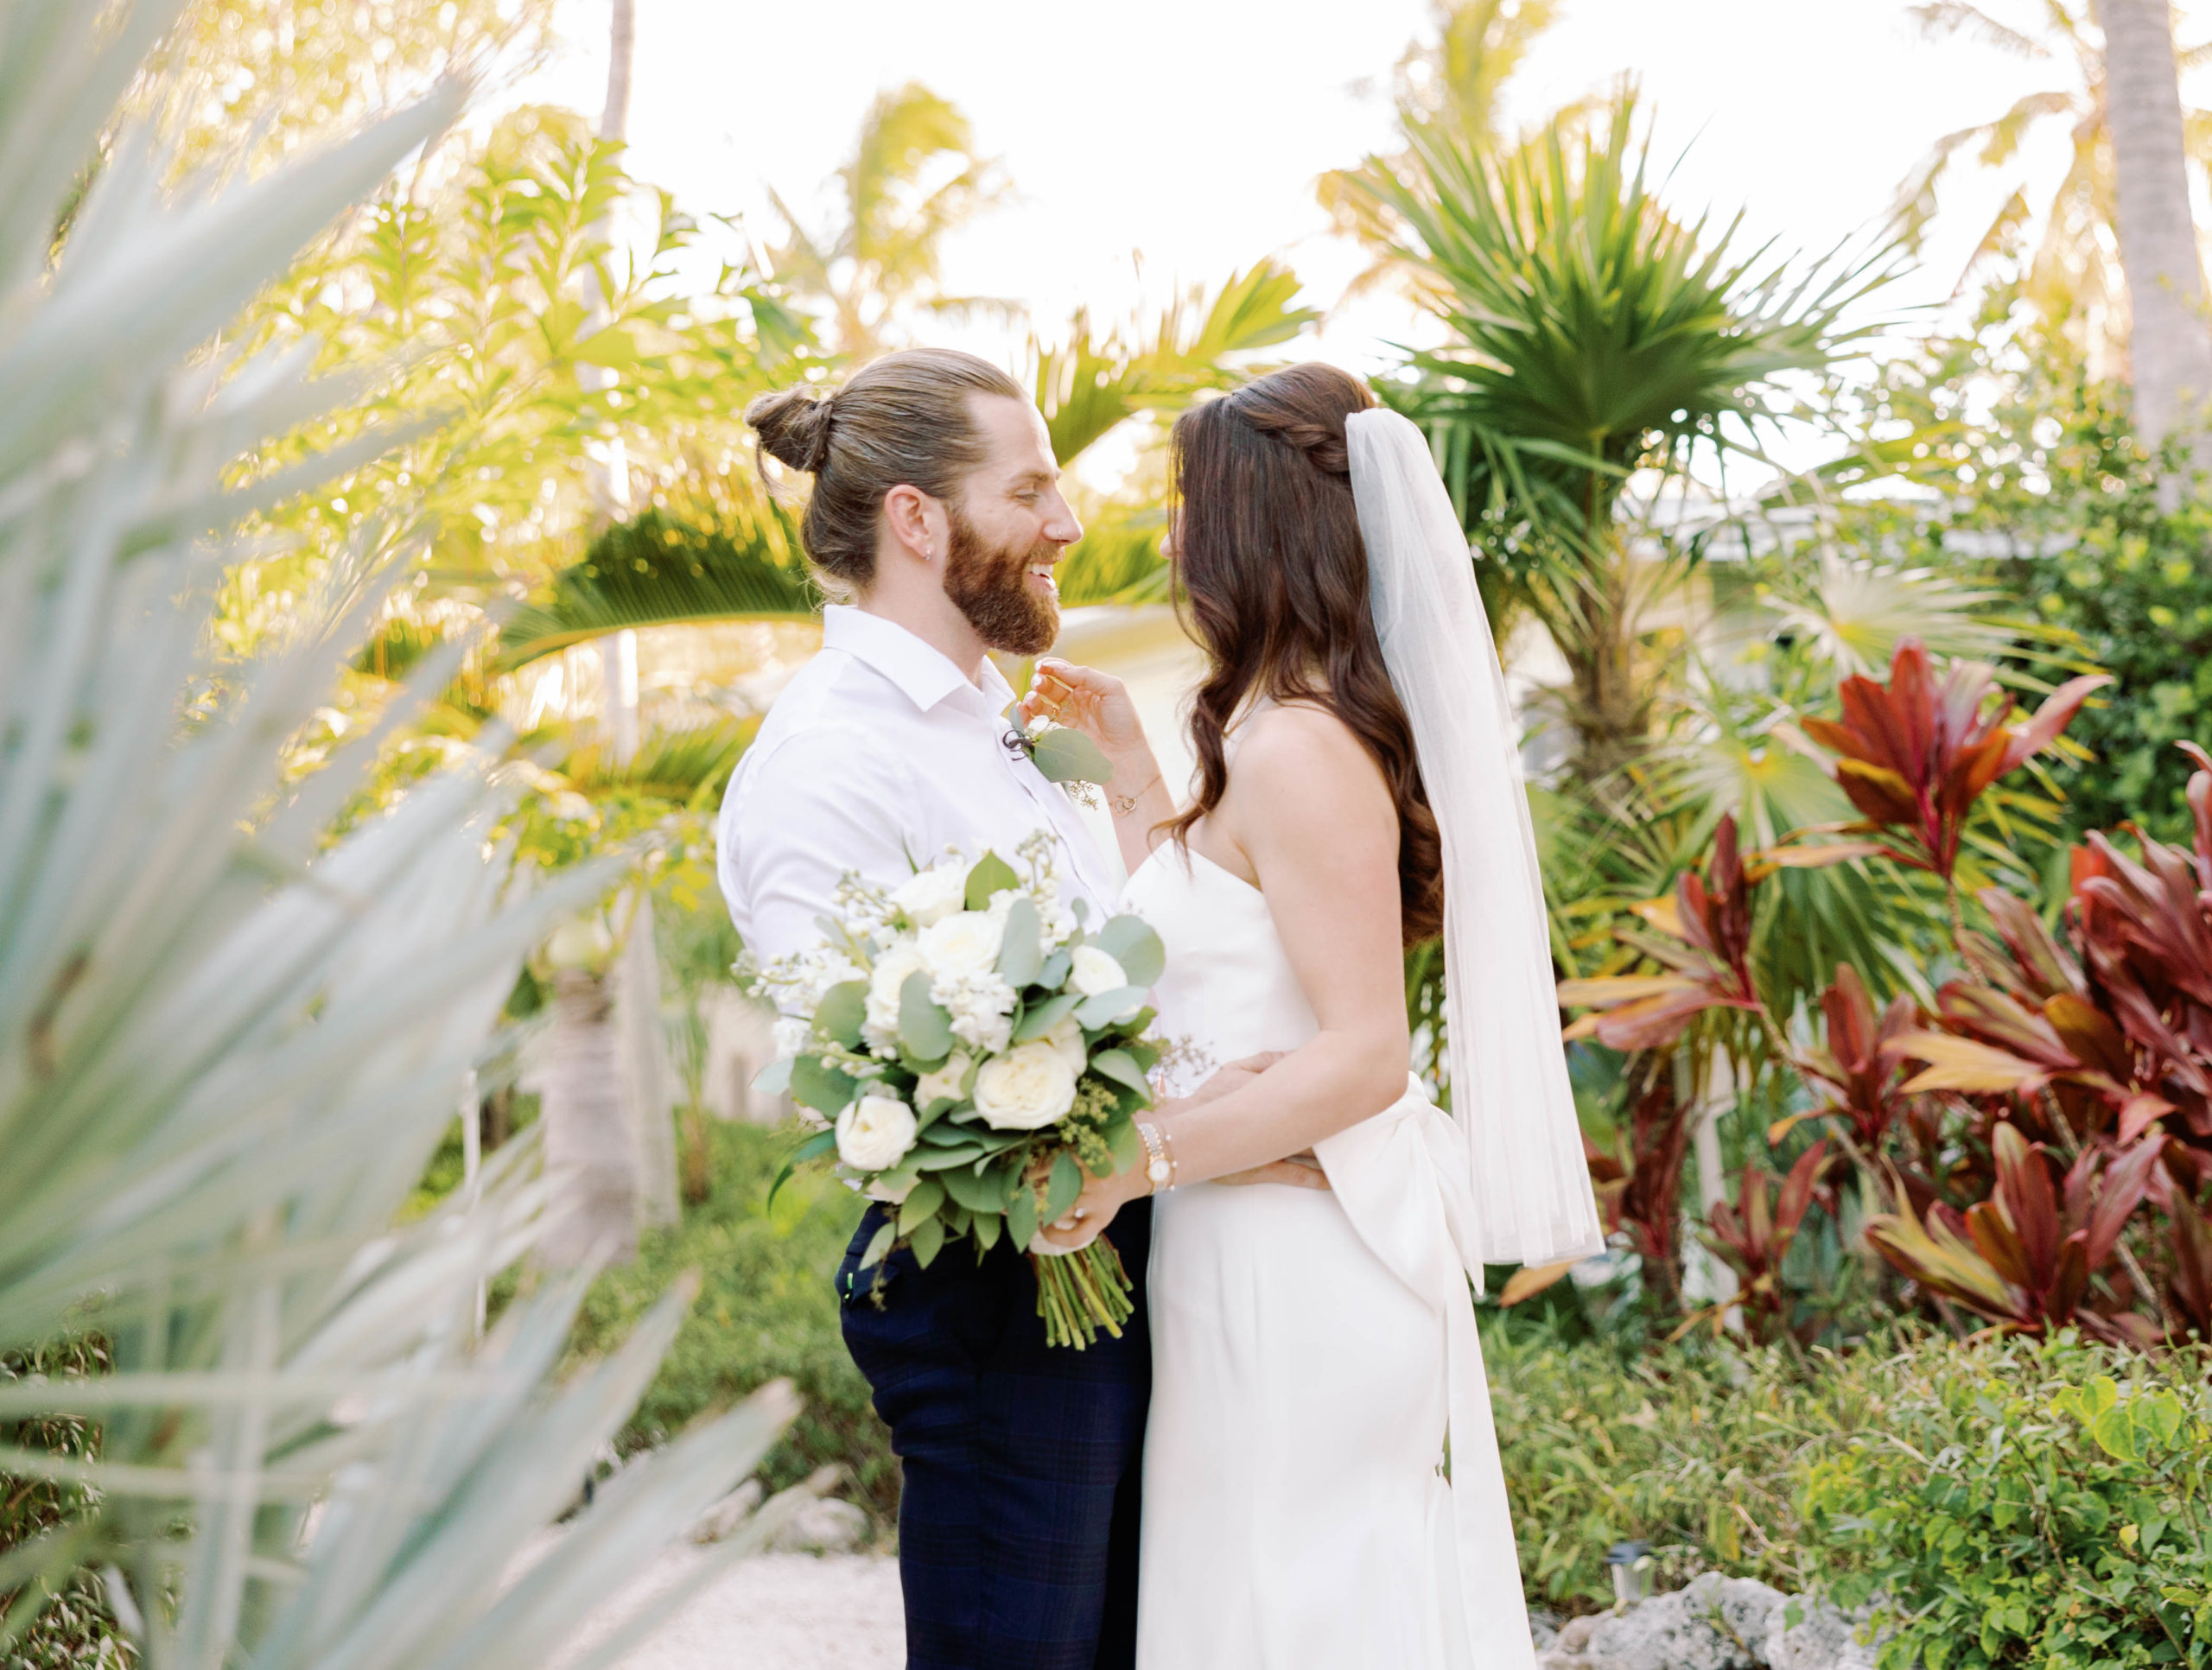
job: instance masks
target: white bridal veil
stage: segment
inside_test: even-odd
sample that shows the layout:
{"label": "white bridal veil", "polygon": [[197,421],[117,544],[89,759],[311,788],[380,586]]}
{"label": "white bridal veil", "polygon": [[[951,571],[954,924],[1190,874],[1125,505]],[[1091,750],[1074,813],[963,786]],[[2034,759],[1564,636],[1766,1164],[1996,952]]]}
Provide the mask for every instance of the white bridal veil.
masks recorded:
{"label": "white bridal veil", "polygon": [[1452,1108],[1466,1136],[1481,1260],[1539,1266],[1597,1254],[1604,1244],[1567,1074],[1538,863],[1519,760],[1518,733],[1489,624],[1475,587],[1467,542],[1421,429],[1400,414],[1377,409],[1352,415],[1346,426],[1351,483],[1370,567],[1372,608],[1389,674],[1410,720],[1425,786],[1441,834]]}

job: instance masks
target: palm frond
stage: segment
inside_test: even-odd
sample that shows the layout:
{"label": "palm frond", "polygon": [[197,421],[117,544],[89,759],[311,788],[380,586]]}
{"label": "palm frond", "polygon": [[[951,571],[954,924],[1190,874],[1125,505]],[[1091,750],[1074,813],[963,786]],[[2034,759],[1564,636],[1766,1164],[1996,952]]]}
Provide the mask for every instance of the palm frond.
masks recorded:
{"label": "palm frond", "polygon": [[1127,418],[1141,411],[1172,411],[1205,390],[1226,386],[1241,375],[1236,361],[1291,340],[1319,315],[1298,303],[1300,283],[1289,269],[1265,260],[1230,277],[1209,300],[1203,289],[1186,292],[1149,322],[1100,333],[1087,313],[1077,313],[1063,343],[1049,348],[1033,340],[1038,403],[1046,418],[1056,456],[1064,466]]}
{"label": "palm frond", "polygon": [[1133,511],[1115,505],[1086,518],[1084,536],[1061,564],[1057,574],[1061,604],[1069,607],[1103,604],[1131,605],[1166,601],[1170,594],[1171,574],[1160,548],[1166,524],[1166,512],[1156,508]]}
{"label": "palm frond", "polygon": [[822,600],[801,560],[794,519],[781,508],[755,495],[726,495],[719,507],[687,500],[652,507],[632,520],[610,527],[596,538],[583,560],[557,573],[540,594],[504,620],[493,670],[505,674],[571,645],[626,629],[721,621],[812,619]]}

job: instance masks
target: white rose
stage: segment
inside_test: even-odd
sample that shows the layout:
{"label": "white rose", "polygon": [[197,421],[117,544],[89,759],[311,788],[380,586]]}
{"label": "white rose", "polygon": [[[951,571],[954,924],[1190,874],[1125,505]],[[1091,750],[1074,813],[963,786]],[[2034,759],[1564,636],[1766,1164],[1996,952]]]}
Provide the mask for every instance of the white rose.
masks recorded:
{"label": "white rose", "polygon": [[956,1051],[942,1067],[918,1077],[914,1092],[914,1101],[916,1108],[925,1110],[938,1100],[959,1101],[963,1096],[965,1076],[972,1063],[970,1056]]}
{"label": "white rose", "polygon": [[1088,1048],[1082,1028],[1073,1014],[1065,1016],[1043,1035],[1041,1041],[1054,1048],[1078,1077],[1089,1064]]}
{"label": "white rose", "polygon": [[978,1072],[974,1095],[975,1107],[987,1124],[996,1129],[1033,1130],[1057,1122],[1072,1108],[1077,1077],[1060,1052],[1050,1044],[1040,1040],[1021,1045],[1005,1056],[986,1063]]}
{"label": "white rose", "polygon": [[891,901],[919,928],[926,928],[961,910],[965,898],[966,867],[961,864],[946,864],[918,873],[890,894]]}
{"label": "white rose", "polygon": [[1070,980],[1072,988],[1085,997],[1091,997],[1127,987],[1129,983],[1118,960],[1093,943],[1078,946],[1072,951]]}
{"label": "white rose", "polygon": [[942,918],[922,931],[917,943],[921,966],[931,975],[933,982],[944,982],[988,973],[995,967],[1002,940],[1003,923],[983,911],[963,911]]}
{"label": "white rose", "polygon": [[922,961],[912,941],[900,941],[877,958],[871,974],[865,1006],[864,1027],[872,1044],[894,1044],[899,1030],[901,992],[908,977],[922,969]]}
{"label": "white rose", "polygon": [[849,1106],[836,1117],[836,1127],[838,1156],[844,1164],[858,1171],[876,1172],[893,1166],[912,1149],[918,1133],[918,1122],[912,1110],[903,1102],[890,1096],[868,1094]]}

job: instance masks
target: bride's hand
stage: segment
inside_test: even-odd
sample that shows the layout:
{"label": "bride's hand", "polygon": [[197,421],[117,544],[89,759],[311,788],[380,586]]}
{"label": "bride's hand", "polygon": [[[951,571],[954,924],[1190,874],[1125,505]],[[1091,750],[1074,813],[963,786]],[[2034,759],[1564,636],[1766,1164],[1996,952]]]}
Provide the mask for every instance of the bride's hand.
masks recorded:
{"label": "bride's hand", "polygon": [[1049,656],[1037,661],[1029,691],[1020,700],[1020,709],[1026,721],[1033,722],[1041,717],[1084,733],[1113,761],[1148,751],[1148,741],[1135,704],[1122,681],[1104,672]]}

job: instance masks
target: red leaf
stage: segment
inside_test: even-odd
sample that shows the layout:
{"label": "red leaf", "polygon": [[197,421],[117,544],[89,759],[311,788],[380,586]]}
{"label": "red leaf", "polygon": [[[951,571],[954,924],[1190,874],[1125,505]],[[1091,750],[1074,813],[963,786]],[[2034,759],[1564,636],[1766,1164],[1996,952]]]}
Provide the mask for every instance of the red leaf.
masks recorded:
{"label": "red leaf", "polygon": [[2076,676],[2053,692],[2026,725],[2009,732],[2002,770],[2009,772],[2046,747],[2058,737],[2089,695],[2114,682],[2109,675]]}

